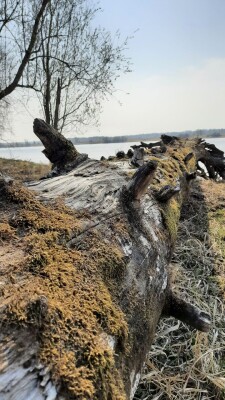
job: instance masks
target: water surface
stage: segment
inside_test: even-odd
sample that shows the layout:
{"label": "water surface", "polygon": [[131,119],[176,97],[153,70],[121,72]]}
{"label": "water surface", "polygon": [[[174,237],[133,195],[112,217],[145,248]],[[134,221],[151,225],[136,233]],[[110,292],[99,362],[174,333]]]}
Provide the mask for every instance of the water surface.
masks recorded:
{"label": "water surface", "polygon": [[[124,142],[120,143],[111,143],[91,144],[77,145],[76,147],[79,152],[83,153],[87,153],[89,157],[95,159],[100,159],[102,155],[107,158],[110,155],[114,156],[118,151],[122,150],[127,152],[131,145],[136,144],[141,144],[138,142]],[[10,159],[15,159],[24,160],[47,164],[49,162],[42,152],[44,148],[41,146],[29,147],[0,148],[0,157]],[[225,152],[225,138],[207,138],[206,140],[207,142],[215,144],[217,147]]]}

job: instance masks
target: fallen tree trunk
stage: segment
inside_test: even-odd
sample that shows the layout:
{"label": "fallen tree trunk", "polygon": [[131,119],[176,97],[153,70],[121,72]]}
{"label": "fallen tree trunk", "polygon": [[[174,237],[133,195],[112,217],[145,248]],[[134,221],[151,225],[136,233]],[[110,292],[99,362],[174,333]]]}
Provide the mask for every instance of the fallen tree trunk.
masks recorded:
{"label": "fallen tree trunk", "polygon": [[[92,160],[72,150],[65,139],[60,140],[59,154],[63,154],[63,163],[57,155],[58,133],[42,121],[35,119],[34,130],[45,146],[45,154],[50,154],[54,146],[54,175],[58,176],[29,184],[28,189],[18,188],[17,183],[1,181],[0,196],[13,206],[8,221],[10,229],[14,229],[25,247],[20,267],[15,275],[11,271],[4,283],[1,308],[2,334],[0,391],[3,399],[96,399],[119,400],[132,399],[140,378],[140,374],[152,341],[158,320],[163,315],[171,315],[206,333],[210,327],[210,316],[175,296],[171,291],[169,266],[176,238],[177,228],[183,198],[188,195],[189,186],[196,175],[197,163],[202,154],[209,156],[208,151],[199,140],[185,140],[162,138],[166,152],[157,154],[145,153],[142,165],[135,169],[128,157],[110,162]],[[74,213],[65,209],[62,204],[53,203],[59,196]],[[69,146],[70,156],[66,161],[66,150]],[[39,200],[32,196],[31,189],[38,195]],[[224,163],[223,155],[219,154],[220,159]]]}

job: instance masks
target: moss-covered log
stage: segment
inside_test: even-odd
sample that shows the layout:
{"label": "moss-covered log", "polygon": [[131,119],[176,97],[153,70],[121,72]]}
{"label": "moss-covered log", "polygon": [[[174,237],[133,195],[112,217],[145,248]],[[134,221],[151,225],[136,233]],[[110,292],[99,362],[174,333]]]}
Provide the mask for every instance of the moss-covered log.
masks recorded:
{"label": "moss-covered log", "polygon": [[[173,316],[203,331],[210,329],[210,319],[208,315],[174,296],[171,291],[169,266],[175,242],[182,201],[188,194],[190,185],[196,174],[198,160],[202,155],[202,141],[190,140],[163,137],[158,153],[146,148],[142,166],[135,168],[128,157],[106,161],[98,161],[87,158],[76,163],[76,149],[71,170],[71,158],[67,164],[65,153],[63,163],[56,172],[58,176],[29,184],[28,189],[11,182],[1,181],[0,192],[3,208],[7,206],[9,216],[4,227],[6,233],[11,232],[6,238],[2,237],[2,241],[7,240],[8,252],[15,252],[15,243],[19,240],[22,250],[16,271],[11,267],[4,273],[4,283],[1,287],[2,355],[0,386],[2,399],[78,399],[125,400],[133,398],[144,362],[151,345],[158,320],[164,314]],[[41,140],[49,145],[49,127],[42,121],[33,127],[42,126]],[[53,143],[57,138],[51,129]],[[205,155],[211,149],[204,147]],[[162,146],[167,150],[161,153]]]}

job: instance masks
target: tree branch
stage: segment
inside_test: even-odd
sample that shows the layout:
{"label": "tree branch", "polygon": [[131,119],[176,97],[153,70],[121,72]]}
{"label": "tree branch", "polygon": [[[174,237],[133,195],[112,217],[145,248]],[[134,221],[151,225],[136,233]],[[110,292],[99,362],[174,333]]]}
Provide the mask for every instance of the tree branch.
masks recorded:
{"label": "tree branch", "polygon": [[32,50],[35,44],[37,38],[37,34],[39,26],[40,21],[48,4],[51,0],[43,0],[42,3],[41,7],[35,19],[35,20],[30,40],[28,48],[25,52],[24,56],[19,67],[15,76],[11,84],[10,84],[4,89],[0,92],[0,100],[2,99],[13,92],[13,91],[17,86],[21,78],[27,64],[30,58]]}

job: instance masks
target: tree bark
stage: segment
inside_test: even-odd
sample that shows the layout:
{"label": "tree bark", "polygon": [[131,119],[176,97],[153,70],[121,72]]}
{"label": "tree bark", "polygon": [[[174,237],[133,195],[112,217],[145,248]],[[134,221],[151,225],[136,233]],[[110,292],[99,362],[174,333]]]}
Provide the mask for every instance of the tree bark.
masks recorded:
{"label": "tree bark", "polygon": [[58,78],[57,83],[56,100],[55,106],[54,123],[53,125],[54,129],[58,130],[59,117],[60,107],[61,98],[62,82],[60,78]]}
{"label": "tree bark", "polygon": [[[29,184],[29,189],[35,192],[44,205],[61,196],[67,206],[75,211],[81,222],[80,229],[68,238],[64,237],[68,256],[79,257],[74,265],[77,272],[71,291],[76,307],[70,310],[68,305],[69,318],[63,322],[71,329],[69,345],[64,343],[61,335],[60,348],[57,339],[52,350],[54,355],[49,362],[45,361],[40,363],[39,354],[51,332],[48,327],[54,316],[51,306],[50,292],[28,302],[30,310],[39,309],[38,325],[31,321],[24,323],[23,330],[6,323],[2,337],[3,343],[11,342],[10,353],[5,343],[2,348],[4,360],[0,382],[4,400],[12,399],[15,392],[19,393],[17,399],[25,400],[35,392],[38,399],[101,399],[122,400],[133,399],[139,381],[142,368],[151,345],[159,318],[164,315],[171,315],[206,333],[210,327],[210,318],[208,314],[178,298],[171,292],[169,266],[173,252],[182,201],[188,194],[190,184],[196,176],[198,157],[211,157],[206,145],[196,140],[183,140],[163,138],[163,144],[166,148],[166,153],[157,155],[145,154],[142,165],[136,168],[126,160],[115,159],[111,162],[81,158],[76,167],[66,174],[68,164],[76,163],[80,155],[63,136],[42,121],[35,119],[34,130],[45,146],[45,153],[51,161],[60,166],[59,176]],[[45,283],[49,278],[51,291],[54,284],[54,273],[47,276],[44,263],[40,278]],[[70,268],[68,261],[62,269],[66,275]],[[63,310],[63,301],[57,300],[57,308]],[[105,311],[103,297],[108,299],[107,311]],[[8,315],[8,305],[0,313]],[[74,360],[68,369],[68,356]],[[19,354],[22,339],[23,357]],[[86,317],[86,312],[88,316],[84,325],[80,322]],[[80,315],[78,305],[82,303],[82,310]],[[83,281],[77,284],[81,274]],[[68,148],[68,163],[66,161]]]}
{"label": "tree bark", "polygon": [[40,119],[35,119],[33,126],[34,132],[41,141],[45,148],[43,152],[48,159],[52,163],[53,175],[57,175],[64,171],[65,172],[70,170],[74,168],[81,162],[87,158],[87,154],[79,154],[75,148],[72,142],[68,140],[60,133],[53,128],[47,123]]}
{"label": "tree bark", "polygon": [[209,178],[214,179],[222,178],[224,181],[225,177],[225,163],[224,152],[216,148],[216,146],[208,143],[203,140],[200,140],[198,145],[198,149],[197,154],[198,161],[201,161],[205,166],[207,170],[209,177]]}

